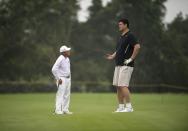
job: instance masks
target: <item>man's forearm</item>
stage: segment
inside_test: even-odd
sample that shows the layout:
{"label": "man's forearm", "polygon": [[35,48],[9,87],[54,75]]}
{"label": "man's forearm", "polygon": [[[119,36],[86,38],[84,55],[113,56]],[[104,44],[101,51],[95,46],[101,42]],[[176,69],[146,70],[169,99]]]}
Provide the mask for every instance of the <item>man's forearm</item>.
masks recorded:
{"label": "man's forearm", "polygon": [[112,55],[114,59],[116,55],[116,52],[115,51]]}
{"label": "man's forearm", "polygon": [[134,60],[139,52],[140,48],[140,44],[136,44],[134,47],[133,53],[131,57],[132,60]]}

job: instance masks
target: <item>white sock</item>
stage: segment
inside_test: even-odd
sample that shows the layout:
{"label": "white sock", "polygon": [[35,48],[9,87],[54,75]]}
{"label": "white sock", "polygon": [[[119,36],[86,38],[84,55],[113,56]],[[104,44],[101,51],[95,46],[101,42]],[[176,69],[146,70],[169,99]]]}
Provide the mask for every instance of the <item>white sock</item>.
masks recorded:
{"label": "white sock", "polygon": [[126,106],[123,104],[119,104],[119,108],[124,108]]}
{"label": "white sock", "polygon": [[126,107],[128,108],[132,108],[132,107],[131,103],[126,103]]}

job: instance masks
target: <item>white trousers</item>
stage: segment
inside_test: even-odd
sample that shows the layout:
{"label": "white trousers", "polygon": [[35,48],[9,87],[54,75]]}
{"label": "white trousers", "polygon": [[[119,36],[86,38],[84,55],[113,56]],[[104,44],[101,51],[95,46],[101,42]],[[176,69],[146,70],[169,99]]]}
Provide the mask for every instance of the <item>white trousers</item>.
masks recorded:
{"label": "white trousers", "polygon": [[70,102],[70,98],[71,82],[71,78],[66,78],[62,77],[61,80],[62,80],[62,84],[61,84],[57,87],[58,89],[56,94],[56,98],[55,111],[68,111]]}

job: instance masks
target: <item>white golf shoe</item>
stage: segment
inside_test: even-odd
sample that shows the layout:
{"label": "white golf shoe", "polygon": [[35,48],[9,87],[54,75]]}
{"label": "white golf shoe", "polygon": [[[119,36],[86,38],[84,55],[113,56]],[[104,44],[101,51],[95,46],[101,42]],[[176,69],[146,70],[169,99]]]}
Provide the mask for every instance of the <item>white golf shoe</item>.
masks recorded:
{"label": "white golf shoe", "polygon": [[67,111],[63,111],[63,114],[72,115],[73,113],[74,112]]}
{"label": "white golf shoe", "polygon": [[64,113],[61,111],[55,111],[54,114],[61,115]]}
{"label": "white golf shoe", "polygon": [[134,111],[133,108],[127,108],[127,107],[121,112],[133,112]]}
{"label": "white golf shoe", "polygon": [[114,112],[114,113],[118,113],[129,112],[133,112],[134,111],[133,108],[119,108],[115,111]]}
{"label": "white golf shoe", "polygon": [[126,108],[117,108],[117,110],[113,112],[116,113],[123,112],[125,109]]}

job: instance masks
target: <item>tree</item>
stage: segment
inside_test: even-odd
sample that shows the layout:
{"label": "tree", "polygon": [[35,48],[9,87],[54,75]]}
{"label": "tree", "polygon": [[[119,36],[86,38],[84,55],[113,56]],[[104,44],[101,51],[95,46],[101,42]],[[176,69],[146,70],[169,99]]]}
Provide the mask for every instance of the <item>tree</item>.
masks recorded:
{"label": "tree", "polygon": [[[79,26],[75,32],[79,31],[83,33],[77,38],[75,37],[74,39],[79,46],[83,47],[82,53],[85,58],[83,59],[88,59],[91,61],[95,61],[98,65],[96,70],[101,70],[102,74],[95,74],[95,69],[92,74],[98,76],[95,78],[101,80],[104,74],[105,76],[106,80],[111,82],[113,74],[113,70],[112,64],[101,57],[107,52],[111,51],[115,51],[116,42],[119,34],[117,26],[117,22],[120,18],[125,17],[129,19],[131,24],[131,29],[138,37],[140,41],[141,45],[141,51],[137,59],[135,71],[133,79],[134,83],[160,83],[164,80],[161,75],[162,69],[158,66],[161,61],[161,57],[162,39],[164,28],[162,21],[163,15],[164,17],[165,9],[164,5],[165,0],[154,0],[156,1],[150,0],[141,1],[133,0],[114,0],[105,7],[102,7],[100,0],[96,0],[98,1],[93,1],[93,5],[89,9],[91,15],[86,23],[82,24],[79,29]],[[94,54],[96,55],[88,55],[88,52]],[[80,44],[79,41],[81,38],[82,42]],[[94,52],[94,49],[98,51]],[[89,77],[85,78],[89,80]],[[79,63],[81,64],[82,59]]]}
{"label": "tree", "polygon": [[164,73],[163,72],[164,78],[164,82],[166,83],[184,86],[187,86],[188,84],[187,80],[188,76],[188,53],[187,49],[188,47],[187,43],[188,39],[188,17],[184,18],[186,19],[183,18],[181,13],[177,15],[177,16],[172,23],[170,23],[167,27],[167,29],[164,36],[164,47],[163,51]]}
{"label": "tree", "polygon": [[0,46],[3,50],[1,53],[0,58],[1,66],[0,64],[1,72],[0,79],[7,80],[12,80],[27,79],[25,80],[37,79],[42,76],[48,76],[51,69],[52,64],[56,58],[56,54],[58,54],[58,50],[62,43],[69,41],[73,24],[75,23],[77,10],[78,8],[76,0],[71,0],[67,1],[61,0],[49,0],[48,2],[44,0],[39,0],[35,1],[31,0],[24,1],[20,0],[11,0],[13,1],[2,0],[0,3],[0,38],[1,42]]}

